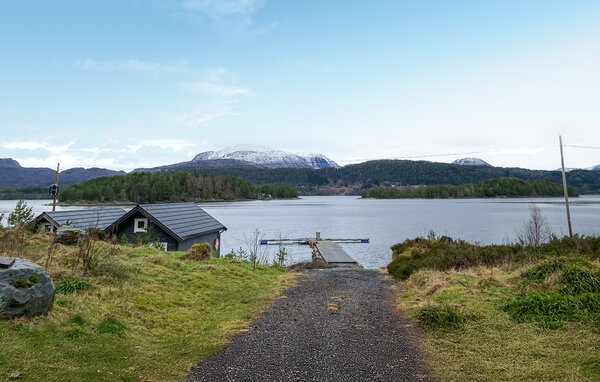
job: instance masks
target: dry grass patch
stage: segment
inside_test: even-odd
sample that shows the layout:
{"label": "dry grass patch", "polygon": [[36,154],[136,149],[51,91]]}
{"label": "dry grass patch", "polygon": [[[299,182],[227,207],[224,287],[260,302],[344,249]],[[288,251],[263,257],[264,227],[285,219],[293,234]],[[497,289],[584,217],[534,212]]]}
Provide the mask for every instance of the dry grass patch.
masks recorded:
{"label": "dry grass patch", "polygon": [[[547,328],[537,323],[518,323],[507,313],[502,310],[502,305],[523,289],[522,274],[532,265],[516,267],[512,266],[490,268],[481,266],[459,270],[441,271],[421,270],[413,273],[405,282],[405,287],[399,297],[400,306],[415,318],[421,318],[424,311],[431,317],[441,322],[422,331],[423,347],[426,359],[439,380],[450,381],[600,381],[600,332],[598,326],[577,322],[567,323],[558,328]],[[444,317],[446,307],[451,312]]]}

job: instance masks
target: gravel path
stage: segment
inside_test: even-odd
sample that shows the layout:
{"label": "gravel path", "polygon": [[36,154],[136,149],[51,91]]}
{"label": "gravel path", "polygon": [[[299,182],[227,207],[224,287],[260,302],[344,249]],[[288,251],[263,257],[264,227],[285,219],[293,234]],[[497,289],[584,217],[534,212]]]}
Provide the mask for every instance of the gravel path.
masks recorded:
{"label": "gravel path", "polygon": [[298,285],[284,291],[285,298],[277,300],[270,309],[261,315],[248,330],[235,336],[229,345],[194,368],[188,378],[189,381],[410,381],[424,381],[430,379],[420,364],[416,349],[412,342],[414,336],[411,321],[395,312],[392,292],[387,288],[395,284],[383,278],[378,272],[371,270],[351,270],[330,269],[308,271],[298,279]]}

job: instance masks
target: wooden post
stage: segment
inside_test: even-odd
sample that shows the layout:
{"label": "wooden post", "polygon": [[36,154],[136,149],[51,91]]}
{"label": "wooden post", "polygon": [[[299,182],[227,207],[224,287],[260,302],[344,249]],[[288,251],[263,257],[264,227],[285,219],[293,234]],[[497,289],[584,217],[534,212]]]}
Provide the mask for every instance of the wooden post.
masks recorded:
{"label": "wooden post", "polygon": [[[55,184],[58,185],[59,173],[59,163],[57,163],[57,167],[55,179]],[[56,206],[57,194],[53,195],[53,205],[52,210],[54,213]]]}
{"label": "wooden post", "polygon": [[568,223],[569,235],[571,237],[573,236],[572,229],[570,213],[568,195],[568,189],[567,185],[565,168],[564,161],[563,149],[562,136],[559,136],[559,139],[561,158],[562,177],[563,183],[563,187],[565,199],[567,218]]}

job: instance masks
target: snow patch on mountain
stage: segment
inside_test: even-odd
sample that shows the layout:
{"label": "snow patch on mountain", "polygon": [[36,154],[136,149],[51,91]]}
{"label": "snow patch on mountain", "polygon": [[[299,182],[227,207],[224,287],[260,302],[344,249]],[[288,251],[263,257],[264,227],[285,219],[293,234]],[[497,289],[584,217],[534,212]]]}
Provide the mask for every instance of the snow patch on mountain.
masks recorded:
{"label": "snow patch on mountain", "polygon": [[492,165],[481,159],[477,158],[461,158],[463,159],[458,159],[453,162],[452,163],[452,164],[468,166],[484,166],[493,167]]}
{"label": "snow patch on mountain", "polygon": [[299,154],[295,154],[262,146],[254,146],[245,145],[241,146],[233,146],[217,151],[210,151],[201,153],[195,156],[192,162],[196,162],[208,160],[227,159],[231,159],[253,163],[268,168],[311,168],[316,169],[330,167],[340,168],[338,164],[321,154],[315,153],[311,153],[307,155]]}

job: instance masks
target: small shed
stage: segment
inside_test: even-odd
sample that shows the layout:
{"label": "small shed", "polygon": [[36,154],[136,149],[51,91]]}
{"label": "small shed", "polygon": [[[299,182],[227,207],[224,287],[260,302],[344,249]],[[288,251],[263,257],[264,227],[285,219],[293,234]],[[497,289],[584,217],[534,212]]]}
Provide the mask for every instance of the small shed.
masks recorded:
{"label": "small shed", "polygon": [[159,242],[168,251],[188,251],[193,244],[206,242],[210,244],[213,250],[218,252],[220,248],[220,236],[227,228],[204,210],[194,203],[164,203],[160,204],[144,204],[138,205],[107,227],[106,232],[116,236],[118,240],[125,236],[129,242],[138,242],[144,238]]}
{"label": "small shed", "polygon": [[97,228],[104,231],[110,225],[126,213],[126,210],[122,208],[93,208],[95,209],[73,210],[67,210],[48,212],[44,212],[35,219],[37,225],[41,225],[43,229],[49,232],[53,232],[65,224],[81,229],[92,228]]}

